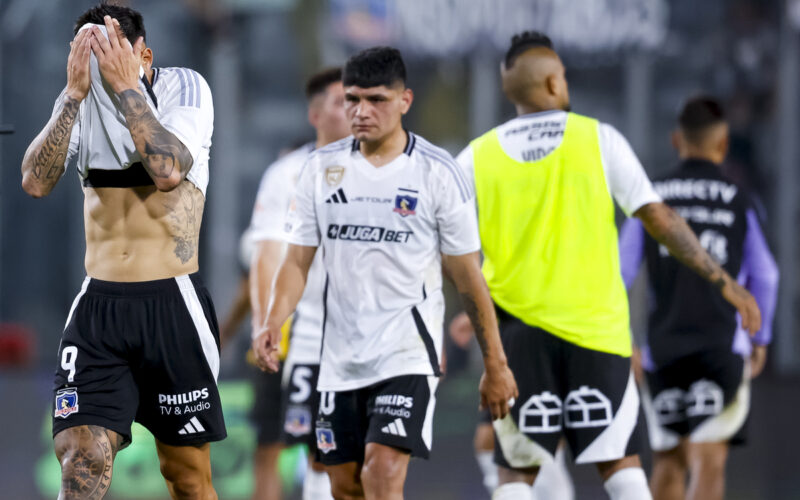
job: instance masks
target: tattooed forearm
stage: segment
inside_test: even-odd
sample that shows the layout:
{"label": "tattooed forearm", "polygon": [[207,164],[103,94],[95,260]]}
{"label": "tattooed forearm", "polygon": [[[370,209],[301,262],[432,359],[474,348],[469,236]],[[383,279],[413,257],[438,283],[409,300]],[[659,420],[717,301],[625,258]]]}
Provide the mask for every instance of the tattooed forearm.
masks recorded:
{"label": "tattooed forearm", "polygon": [[44,195],[49,193],[58,181],[64,171],[66,157],[69,145],[69,141],[80,107],[80,101],[65,95],[59,104],[59,108],[54,119],[50,121],[44,131],[36,138],[27,151],[22,165],[23,183],[25,190],[32,194]]}
{"label": "tattooed forearm", "polygon": [[641,220],[648,233],[657,241],[668,249],[671,255],[705,279],[711,282],[719,288],[723,287],[731,278],[719,264],[711,258],[702,246],[694,233],[684,219],[677,214],[673,209],[663,203],[650,203],[637,211],[635,215]]}
{"label": "tattooed forearm", "polygon": [[135,90],[129,89],[120,93],[120,108],[125,118],[137,149],[143,157],[143,164],[158,186],[159,180],[172,178],[177,174],[179,179],[183,179],[190,169],[193,161],[190,153],[177,137],[162,126],[153,114],[143,96]]}
{"label": "tattooed forearm", "polygon": [[106,494],[110,486],[112,474],[113,461],[116,453],[122,445],[122,437],[116,433],[108,431],[98,426],[91,425],[74,427],[61,432],[56,437],[55,443],[57,455],[61,464],[62,474],[60,500],[83,499],[102,499]]}
{"label": "tattooed forearm", "polygon": [[486,336],[485,325],[486,318],[482,314],[477,304],[470,293],[461,293],[462,302],[466,313],[472,323],[476,338],[483,356],[486,357],[488,353],[488,344]]}

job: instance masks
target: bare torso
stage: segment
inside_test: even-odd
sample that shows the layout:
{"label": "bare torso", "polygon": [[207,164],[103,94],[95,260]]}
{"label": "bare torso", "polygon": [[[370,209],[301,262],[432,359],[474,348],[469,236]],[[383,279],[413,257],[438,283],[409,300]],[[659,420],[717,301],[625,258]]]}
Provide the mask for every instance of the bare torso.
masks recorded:
{"label": "bare torso", "polygon": [[131,188],[85,188],[84,216],[86,239],[85,265],[88,276],[101,280],[121,282],[145,281],[168,278],[197,271],[199,234],[205,200],[203,194],[191,182],[184,180],[171,192],[158,191],[154,185]]}

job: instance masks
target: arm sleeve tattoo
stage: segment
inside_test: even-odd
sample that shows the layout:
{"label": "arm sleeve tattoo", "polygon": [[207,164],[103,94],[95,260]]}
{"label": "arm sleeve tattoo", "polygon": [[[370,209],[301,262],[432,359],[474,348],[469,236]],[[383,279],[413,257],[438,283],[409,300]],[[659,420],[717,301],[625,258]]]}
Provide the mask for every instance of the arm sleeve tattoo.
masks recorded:
{"label": "arm sleeve tattoo", "polygon": [[157,184],[159,179],[169,179],[177,171],[183,180],[193,164],[192,156],[186,147],[177,137],[162,126],[153,114],[143,95],[131,88],[120,93],[120,106],[137,149],[143,157],[143,164],[150,175]]}
{"label": "arm sleeve tattoo", "polygon": [[486,337],[486,332],[484,326],[486,318],[481,313],[480,309],[471,294],[461,292],[461,297],[464,308],[474,328],[475,336],[480,348],[483,357],[486,357],[488,353],[488,343]]}
{"label": "arm sleeve tattoo", "polygon": [[49,193],[58,181],[65,170],[65,162],[71,134],[80,108],[80,102],[70,97],[65,95],[59,103],[58,111],[40,136],[36,138],[23,162],[22,171],[24,178],[36,186],[44,193]]}
{"label": "arm sleeve tattoo", "polygon": [[704,249],[688,224],[671,208],[663,203],[651,203],[638,210],[636,215],[642,222],[648,233],[657,241],[668,249],[671,255],[705,279],[713,283],[717,288],[722,288],[730,277],[725,271]]}

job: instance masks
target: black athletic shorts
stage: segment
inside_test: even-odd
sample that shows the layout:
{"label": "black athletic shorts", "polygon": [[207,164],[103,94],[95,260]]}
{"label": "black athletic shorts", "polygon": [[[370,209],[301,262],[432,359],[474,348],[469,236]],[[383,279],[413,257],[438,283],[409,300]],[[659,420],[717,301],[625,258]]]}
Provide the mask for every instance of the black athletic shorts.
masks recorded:
{"label": "black athletic shorts", "polygon": [[254,404],[250,414],[250,419],[257,432],[257,444],[263,446],[281,442],[281,383],[283,372],[283,363],[277,373],[265,372],[253,365],[252,370],[252,377],[254,392]]}
{"label": "black athletic shorts", "polygon": [[683,357],[667,366],[646,373],[645,382],[641,389],[651,446],[656,451],[664,451],[675,448],[683,437],[692,442],[728,442],[732,444],[743,444],[745,439],[746,422],[749,411],[750,387],[748,368],[742,356],[730,351],[716,350]]}
{"label": "black athletic shorts", "polygon": [[194,445],[226,438],[226,433],[216,381],[219,368],[219,337],[217,321],[210,297],[197,274],[146,282],[118,283],[87,278],[73,304],[62,336],[54,385],[54,410],[53,435],[67,428],[83,425],[97,425],[123,435],[125,445],[130,443],[132,421],[137,421],[150,430],[159,441],[169,445]]}
{"label": "black athletic shorts", "polygon": [[310,454],[316,456],[316,437],[314,431],[314,422],[319,409],[320,393],[316,390],[319,373],[319,364],[297,364],[286,368],[292,370],[283,386],[281,407],[282,413],[282,423],[281,440],[287,445],[304,444],[308,445]]}
{"label": "black athletic shorts", "polygon": [[315,429],[320,460],[324,465],[335,465],[351,462],[363,463],[366,444],[372,442],[396,448],[417,457],[429,458],[432,440],[432,423],[435,404],[435,391],[439,381],[436,376],[414,375],[405,375],[382,381],[366,388],[342,392],[321,392],[320,405]]}
{"label": "black athletic shorts", "polygon": [[576,463],[593,463],[613,460],[638,453],[643,434],[639,420],[639,397],[631,371],[630,358],[584,348],[561,339],[539,328],[530,326],[501,311],[501,335],[508,362],[518,384],[519,396],[508,417],[494,422],[495,436],[495,462],[504,467],[522,469],[538,466],[553,460],[560,438],[564,436],[572,451]]}

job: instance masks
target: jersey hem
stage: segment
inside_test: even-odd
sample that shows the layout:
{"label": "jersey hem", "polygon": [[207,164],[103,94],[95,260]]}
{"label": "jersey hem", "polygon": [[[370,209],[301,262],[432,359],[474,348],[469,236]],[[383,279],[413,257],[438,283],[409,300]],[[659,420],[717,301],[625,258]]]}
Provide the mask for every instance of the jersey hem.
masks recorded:
{"label": "jersey hem", "polygon": [[[322,384],[318,382],[317,387],[317,391],[322,392],[346,392],[365,388],[385,381],[396,377],[408,375],[436,376],[429,366],[428,370],[418,369],[406,370],[402,370],[385,374],[360,381],[351,381],[347,383],[337,384]],[[320,381],[323,379],[320,375]]]}

